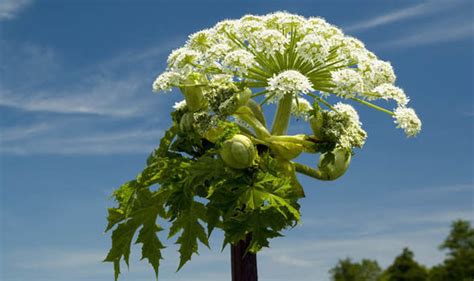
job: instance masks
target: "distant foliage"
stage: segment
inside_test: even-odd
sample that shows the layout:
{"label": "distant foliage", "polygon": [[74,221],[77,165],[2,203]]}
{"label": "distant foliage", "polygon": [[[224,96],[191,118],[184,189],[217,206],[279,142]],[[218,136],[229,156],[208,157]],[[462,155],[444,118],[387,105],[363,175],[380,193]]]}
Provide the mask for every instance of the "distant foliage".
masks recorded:
{"label": "distant foliage", "polygon": [[406,247],[401,254],[395,259],[393,264],[386,270],[383,280],[390,281],[426,281],[428,277],[428,273],[426,268],[415,261],[413,252]]}
{"label": "distant foliage", "polygon": [[364,259],[359,263],[353,261],[349,258],[340,261],[329,271],[332,281],[474,281],[474,230],[468,221],[459,220],[452,223],[450,234],[440,246],[440,250],[447,250],[447,257],[442,263],[429,269],[417,262],[414,258],[414,253],[406,247],[403,251],[386,270],[382,272],[376,261]]}
{"label": "distant foliage", "polygon": [[451,232],[449,235],[440,247],[440,249],[448,251],[446,260],[441,264],[433,268],[430,273],[430,281],[448,281],[453,280],[466,281],[470,281],[474,280],[474,230],[468,221],[457,220],[453,223]]}
{"label": "distant foliage", "polygon": [[377,281],[381,276],[382,270],[378,264],[377,261],[365,259],[358,263],[353,261],[349,258],[343,259],[345,260],[340,260],[338,264],[332,269],[330,271],[331,276],[333,281]]}

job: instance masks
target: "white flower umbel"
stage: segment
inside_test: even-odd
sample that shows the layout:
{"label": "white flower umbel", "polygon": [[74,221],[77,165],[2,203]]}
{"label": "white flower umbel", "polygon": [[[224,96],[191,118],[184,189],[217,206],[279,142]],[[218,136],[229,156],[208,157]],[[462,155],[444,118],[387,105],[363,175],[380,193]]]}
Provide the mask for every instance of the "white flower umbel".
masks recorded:
{"label": "white flower umbel", "polygon": [[197,64],[198,64],[201,57],[201,53],[197,51],[186,48],[181,48],[172,52],[168,58],[168,67],[173,71],[181,73],[182,75],[186,75],[192,72]]}
{"label": "white flower umbel", "polygon": [[278,18],[276,22],[278,27],[283,30],[287,32],[298,29],[303,25],[304,25],[306,21],[304,17],[298,15],[287,13],[282,13]]}
{"label": "white flower umbel", "polygon": [[412,137],[417,135],[420,132],[422,123],[421,122],[421,121],[416,114],[416,113],[412,108],[398,107],[394,112],[394,121],[397,125],[397,128],[399,128],[403,129],[405,133],[408,137]]}
{"label": "white flower umbel", "polygon": [[276,30],[264,30],[257,33],[255,37],[252,40],[258,52],[264,52],[265,56],[270,57],[277,53],[283,53],[285,50],[287,43],[288,45],[288,40],[280,31]]}
{"label": "white flower umbel", "polygon": [[204,57],[206,61],[206,62],[211,64],[211,66],[215,66],[212,64],[215,62],[222,62],[225,57],[231,50],[231,48],[228,44],[220,43],[221,44],[216,44],[211,47],[204,53]]}
{"label": "white flower umbel", "polygon": [[[244,90],[253,98],[264,96],[263,104],[278,103],[270,132],[276,135],[286,135],[292,114],[304,118],[304,111],[291,104],[296,98],[309,96],[331,109],[328,95],[348,99],[393,116],[393,112],[371,102],[377,100],[394,100],[398,107],[406,107],[409,99],[401,89],[395,86],[396,77],[390,63],[378,59],[375,54],[366,49],[364,43],[353,37],[345,35],[340,29],[321,18],[313,17],[307,18],[286,12],[277,12],[266,15],[246,15],[239,19],[221,21],[209,29],[205,29],[190,35],[184,47],[175,50],[169,55],[166,73],[156,79],[153,85],[154,91],[167,91],[174,87],[179,87],[186,81],[199,84],[199,88],[182,89],[186,91],[185,95],[194,92],[202,92],[203,97],[209,101],[210,93],[224,88],[235,89],[219,96],[217,104],[199,109],[212,111],[221,104],[226,104],[231,97],[230,92]],[[337,116],[343,122],[347,123],[346,117]],[[353,142],[354,146],[358,146],[362,142]],[[306,104],[303,100],[300,104],[303,108]],[[192,106],[188,99],[188,107]],[[320,95],[312,94],[317,91]],[[338,142],[337,138],[331,141]]]}
{"label": "white flower umbel", "polygon": [[356,93],[361,93],[363,90],[363,82],[362,78],[355,70],[351,69],[342,69],[331,72],[332,81],[334,85],[333,92],[337,95],[344,98],[348,98],[355,97]]}
{"label": "white flower umbel", "polygon": [[323,135],[330,140],[336,142],[339,147],[350,149],[356,147],[361,148],[364,144],[367,136],[366,132],[362,129],[360,120],[358,115],[354,108],[350,105],[338,102],[334,107],[335,111],[331,111],[327,112],[327,116],[325,119],[324,126],[322,130]]}
{"label": "white flower umbel", "polygon": [[184,110],[186,107],[186,100],[182,100],[178,102],[175,102],[175,104],[173,106],[174,109],[177,110]]}
{"label": "white flower umbel", "polygon": [[360,119],[358,114],[356,110],[351,105],[340,102],[338,102],[338,103],[334,105],[334,108],[337,112],[342,113],[349,115],[352,121],[353,122],[358,124],[361,125]]}
{"label": "white flower umbel", "polygon": [[237,50],[227,54],[224,59],[223,64],[227,71],[234,73],[238,75],[246,74],[249,68],[255,64],[254,55],[249,52],[245,50]]}
{"label": "white flower umbel", "polygon": [[402,107],[406,106],[409,101],[409,99],[401,88],[395,86],[391,84],[386,83],[378,86],[372,90],[375,93],[381,96],[381,98],[386,99],[391,99],[396,101],[398,105]]}
{"label": "white flower umbel", "polygon": [[366,60],[362,60],[358,65],[358,68],[362,76],[364,81],[364,85],[367,90],[370,90],[382,84],[394,84],[396,80],[396,77],[390,62],[388,62],[376,59],[372,59],[368,57]]}
{"label": "white flower umbel", "polygon": [[187,46],[191,49],[203,52],[210,48],[215,42],[216,41],[215,30],[211,29],[204,29],[206,30],[202,30],[190,35],[188,40],[187,42]]}
{"label": "white flower umbel", "polygon": [[308,93],[314,91],[313,86],[309,79],[298,71],[294,70],[286,70],[268,79],[268,85],[266,89],[268,91],[267,96],[270,100],[270,102],[275,102],[279,100],[287,94],[294,95],[294,96],[301,93]]}
{"label": "white flower umbel", "polygon": [[170,71],[168,72],[164,72],[157,77],[154,82],[152,88],[153,86],[153,91],[157,92],[164,91],[171,91],[172,87],[177,86],[179,83],[181,78],[180,74],[175,72]]}
{"label": "white flower umbel", "polygon": [[304,98],[300,97],[296,97],[296,98],[292,100],[292,104],[291,111],[294,116],[298,118],[301,118],[305,120],[308,120],[309,116],[309,112],[313,109],[309,101]]}
{"label": "white flower umbel", "polygon": [[244,19],[240,20],[240,21],[236,27],[237,27],[237,35],[244,38],[247,38],[251,36],[255,33],[257,33],[265,29],[264,23],[259,19],[255,18],[246,18],[248,19]]}
{"label": "white flower umbel", "polygon": [[305,36],[302,40],[297,43],[296,47],[296,51],[300,57],[309,62],[313,64],[318,63],[323,63],[327,57],[329,53],[329,49],[330,47],[327,40],[325,40],[322,36],[314,34],[310,34]]}
{"label": "white flower umbel", "polygon": [[313,33],[315,33],[322,36],[327,39],[331,38],[331,37],[339,35],[339,36],[343,36],[343,32],[340,29],[333,25],[328,23],[325,19],[318,17],[312,17],[308,19],[308,25],[305,26],[306,30],[306,34]]}
{"label": "white flower umbel", "polygon": [[283,30],[288,31],[288,29],[295,28],[301,26],[305,21],[303,17],[296,15],[291,14],[287,12],[283,12],[279,11],[281,12],[277,12],[269,14],[264,17],[264,21],[267,28],[274,29]]}

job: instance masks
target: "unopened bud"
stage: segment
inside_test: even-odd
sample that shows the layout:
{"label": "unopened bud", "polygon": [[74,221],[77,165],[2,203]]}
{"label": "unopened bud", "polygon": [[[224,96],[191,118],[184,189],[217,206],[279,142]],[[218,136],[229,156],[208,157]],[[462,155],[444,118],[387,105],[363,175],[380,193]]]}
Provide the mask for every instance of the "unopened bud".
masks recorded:
{"label": "unopened bud", "polygon": [[237,169],[242,169],[250,167],[253,164],[256,157],[256,150],[253,143],[249,138],[244,135],[237,134],[230,139],[224,142],[222,147],[220,151],[220,155],[224,162],[230,167]]}
{"label": "unopened bud", "polygon": [[193,73],[195,74],[190,75],[187,79],[183,81],[184,86],[180,87],[180,89],[185,96],[186,104],[188,108],[191,112],[195,112],[199,111],[203,109],[207,106],[207,102],[204,96],[203,90],[205,90],[201,84],[207,83],[207,79],[201,74]]}
{"label": "unopened bud", "polygon": [[320,157],[318,167],[318,171],[322,179],[329,180],[334,180],[342,176],[347,170],[349,166],[351,159],[351,152],[344,148],[337,148],[331,152],[323,153]]}

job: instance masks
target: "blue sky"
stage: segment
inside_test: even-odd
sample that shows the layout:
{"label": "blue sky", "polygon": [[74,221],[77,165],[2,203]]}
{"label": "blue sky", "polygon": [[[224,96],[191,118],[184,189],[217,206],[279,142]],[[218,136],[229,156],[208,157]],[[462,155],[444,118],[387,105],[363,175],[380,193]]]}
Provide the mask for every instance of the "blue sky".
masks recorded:
{"label": "blue sky", "polygon": [[[103,234],[107,206],[114,204],[107,198],[113,189],[140,172],[146,158],[170,123],[168,113],[172,104],[181,98],[178,93],[152,95],[151,82],[164,69],[167,53],[184,43],[187,35],[226,18],[238,18],[247,13],[262,14],[279,10],[285,10],[307,16],[321,16],[361,40],[382,59],[391,61],[398,76],[398,85],[406,91],[423,122],[423,132],[414,139],[407,139],[387,115],[357,106],[369,138],[363,150],[358,151],[347,174],[337,182],[325,183],[301,177],[307,196],[302,202],[302,225],[286,233],[286,237],[274,240],[259,256],[259,273],[262,281],[295,280],[328,280],[327,272],[339,259],[348,256],[358,259],[364,257],[376,259],[385,267],[406,246],[410,247],[419,261],[430,266],[442,261],[444,254],[436,249],[448,232],[450,222],[457,218],[474,220],[473,156],[473,81],[474,19],[472,1],[338,1],[314,3],[310,1],[221,1],[212,2],[106,1],[65,1],[3,0],[0,4],[0,184],[1,188],[0,279],[7,281],[93,281],[112,280],[112,266],[100,263],[110,246],[109,235]],[[216,233],[212,241],[212,250],[203,249],[184,269],[175,275],[178,255],[172,241],[168,241],[160,274],[161,280],[214,281],[229,280],[229,251],[220,252],[221,234]],[[153,272],[145,262],[139,262],[139,249],[135,248],[129,273],[126,269],[121,280],[152,280]],[[301,161],[315,164],[316,159],[305,157]]]}

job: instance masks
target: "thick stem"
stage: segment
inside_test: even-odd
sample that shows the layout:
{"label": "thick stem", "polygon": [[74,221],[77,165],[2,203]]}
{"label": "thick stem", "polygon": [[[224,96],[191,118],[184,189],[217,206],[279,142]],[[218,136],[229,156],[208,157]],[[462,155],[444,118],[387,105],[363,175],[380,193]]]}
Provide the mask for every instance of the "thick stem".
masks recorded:
{"label": "thick stem", "polygon": [[282,135],[286,134],[289,124],[290,120],[291,112],[292,101],[293,95],[289,94],[287,94],[282,98],[281,98],[278,104],[277,111],[276,111],[273,123],[272,132],[273,135]]}
{"label": "thick stem", "polygon": [[231,245],[231,259],[232,277],[232,281],[258,281],[257,266],[257,260],[256,255],[246,251],[250,243],[251,239],[251,234],[248,234],[245,240],[241,240],[235,245]]}
{"label": "thick stem", "polygon": [[320,171],[300,163],[293,162],[294,166],[295,166],[295,170],[299,173],[312,177],[316,179],[323,180],[328,180],[322,176],[320,172]]}

